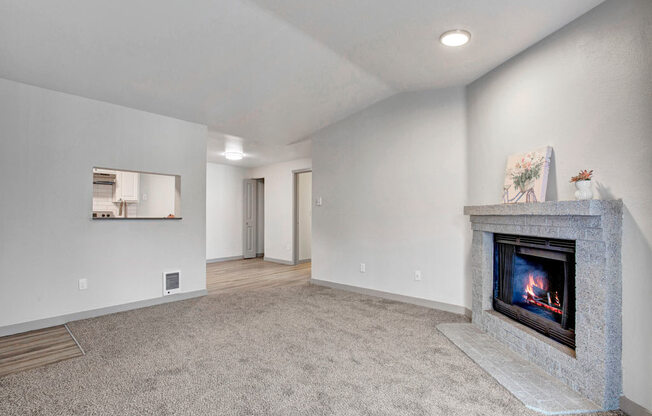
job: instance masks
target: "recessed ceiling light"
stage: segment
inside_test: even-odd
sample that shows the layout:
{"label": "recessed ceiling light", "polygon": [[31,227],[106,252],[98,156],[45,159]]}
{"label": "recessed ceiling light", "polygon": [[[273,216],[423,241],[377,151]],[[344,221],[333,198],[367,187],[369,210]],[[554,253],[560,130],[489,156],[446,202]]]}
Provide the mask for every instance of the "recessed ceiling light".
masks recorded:
{"label": "recessed ceiling light", "polygon": [[446,46],[455,47],[464,45],[470,41],[471,35],[468,31],[459,29],[444,32],[440,37],[440,42]]}
{"label": "recessed ceiling light", "polygon": [[225,158],[229,160],[239,160],[243,159],[244,155],[243,153],[234,151],[228,151],[224,153]]}

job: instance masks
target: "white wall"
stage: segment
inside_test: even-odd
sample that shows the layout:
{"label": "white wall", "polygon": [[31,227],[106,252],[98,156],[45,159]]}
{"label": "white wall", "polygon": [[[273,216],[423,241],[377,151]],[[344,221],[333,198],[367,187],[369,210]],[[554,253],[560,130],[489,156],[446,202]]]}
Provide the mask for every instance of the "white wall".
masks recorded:
{"label": "white wall", "polygon": [[293,237],[294,229],[293,224],[294,184],[293,171],[312,168],[312,159],[299,159],[291,161],[250,169],[247,173],[248,178],[263,178],[265,182],[265,193],[264,246],[265,258],[287,262],[293,262]]}
{"label": "white wall", "polygon": [[175,214],[175,177],[170,175],[165,175],[140,173],[140,195],[138,204],[129,204],[137,206],[137,215],[140,217],[147,217],[164,218],[171,214]]}
{"label": "white wall", "polygon": [[312,223],[312,172],[305,172],[297,175],[297,211],[298,231],[297,229],[298,261],[311,259],[311,243],[312,237],[311,233]]}
{"label": "white wall", "polygon": [[549,188],[549,199],[572,200],[574,189],[568,179],[582,169],[594,169],[597,197],[605,199],[622,198],[626,208],[624,220],[623,251],[623,361],[624,393],[631,400],[652,409],[652,278],[652,65],[652,2],[648,0],[621,0],[606,2],[561,30],[472,84],[468,88],[469,169],[468,198],[472,204],[500,203],[506,155],[546,145],[553,145],[554,153]]}
{"label": "white wall", "polygon": [[242,234],[243,230],[243,181],[246,176],[246,170],[242,168],[233,166],[213,163],[206,163],[206,260],[222,259],[231,257],[242,256],[243,252]]}
{"label": "white wall", "polygon": [[[468,219],[464,217],[462,209],[466,195],[465,110],[464,87],[404,94],[392,97],[323,130],[313,136],[313,199],[322,197],[324,206],[314,206],[313,213],[312,269],[314,278],[456,305],[465,305],[464,293],[467,289],[464,274],[465,235]],[[415,281],[414,273],[417,269],[423,272],[422,281]],[[359,273],[360,263],[366,263],[366,273]]]}
{"label": "white wall", "polygon": [[[181,288],[183,292],[205,290],[205,187],[206,127],[170,118],[0,79],[0,247],[0,327],[162,296],[162,271],[180,269],[182,274]],[[93,166],[108,166],[120,169],[159,172],[181,175],[184,220],[91,220]],[[88,278],[88,291],[79,291],[77,287],[79,278]]]}

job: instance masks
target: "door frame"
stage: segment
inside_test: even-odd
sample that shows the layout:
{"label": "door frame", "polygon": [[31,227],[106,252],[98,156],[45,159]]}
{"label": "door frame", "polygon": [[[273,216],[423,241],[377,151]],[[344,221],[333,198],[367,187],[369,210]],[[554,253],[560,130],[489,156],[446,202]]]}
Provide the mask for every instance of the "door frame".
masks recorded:
{"label": "door frame", "polygon": [[[293,214],[292,216],[293,220],[292,225],[293,231],[293,264],[295,265],[299,264],[299,252],[298,248],[299,234],[299,228],[297,227],[298,217],[298,175],[302,173],[312,172],[312,168],[305,168],[292,171],[293,177]],[[311,197],[311,205],[312,203],[312,195]]]}

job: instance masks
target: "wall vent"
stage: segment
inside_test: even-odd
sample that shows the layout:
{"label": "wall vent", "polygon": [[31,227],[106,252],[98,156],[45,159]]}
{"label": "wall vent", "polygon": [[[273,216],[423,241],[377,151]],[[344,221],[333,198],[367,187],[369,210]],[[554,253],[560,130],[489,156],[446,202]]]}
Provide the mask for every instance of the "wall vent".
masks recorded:
{"label": "wall vent", "polygon": [[180,271],[172,271],[168,272],[163,272],[163,296],[174,294],[180,292]]}

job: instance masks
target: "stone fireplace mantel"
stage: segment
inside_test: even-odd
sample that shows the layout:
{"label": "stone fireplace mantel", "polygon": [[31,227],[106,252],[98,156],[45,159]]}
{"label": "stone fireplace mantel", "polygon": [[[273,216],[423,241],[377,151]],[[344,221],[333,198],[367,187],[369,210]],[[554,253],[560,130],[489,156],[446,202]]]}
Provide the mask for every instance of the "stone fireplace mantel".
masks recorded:
{"label": "stone fireplace mantel", "polygon": [[[464,213],[470,216],[473,233],[471,253],[472,287],[472,322],[483,330],[508,347],[605,409],[617,409],[622,388],[621,361],[622,329],[621,317],[622,305],[621,249],[623,204],[621,200],[588,200],[470,206],[464,207]],[[494,233],[571,240],[575,241],[576,259],[575,295],[576,301],[576,350],[570,349],[493,310],[493,289]]]}
{"label": "stone fireplace mantel", "polygon": [[600,216],[614,209],[622,210],[622,200],[585,200],[583,201],[554,201],[534,203],[501,204],[489,205],[464,206],[464,215],[490,216],[495,215],[538,215],[561,216],[573,215],[584,216]]}

